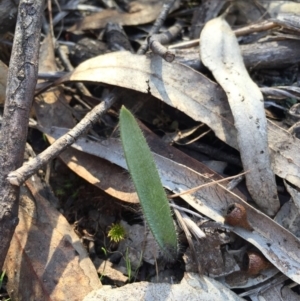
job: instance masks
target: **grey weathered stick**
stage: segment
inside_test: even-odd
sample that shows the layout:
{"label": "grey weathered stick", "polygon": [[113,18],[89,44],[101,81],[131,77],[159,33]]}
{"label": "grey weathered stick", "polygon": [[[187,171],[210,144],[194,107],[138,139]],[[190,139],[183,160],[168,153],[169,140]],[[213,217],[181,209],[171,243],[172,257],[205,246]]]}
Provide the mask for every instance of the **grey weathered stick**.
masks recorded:
{"label": "grey weathered stick", "polygon": [[106,112],[112,105],[116,100],[116,94],[117,88],[112,93],[107,96],[105,100],[98,105],[91,111],[72,129],[66,134],[57,140],[50,146],[44,151],[18,169],[12,172],[8,175],[7,180],[12,184],[18,186],[22,184],[28,178],[35,173],[45,164],[56,157],[64,150],[75,142],[77,138],[83,134],[90,129],[93,124],[99,120],[100,116]]}
{"label": "grey weathered stick", "polygon": [[2,268],[13,233],[18,222],[18,209],[19,187],[13,186],[7,179],[7,174],[22,165],[27,135],[27,130],[30,110],[34,94],[37,78],[39,45],[40,41],[41,20],[44,4],[44,0],[21,0],[19,6],[18,15],[8,75],[6,98],[0,141],[0,235],[1,239],[0,254],[0,269]]}
{"label": "grey weathered stick", "polygon": [[165,47],[163,45],[170,43],[171,41],[179,35],[183,27],[183,22],[178,20],[175,24],[166,31],[162,33],[149,36],[148,41],[149,48],[153,51],[152,52],[159,55],[168,62],[172,62],[175,58],[175,54],[170,51]]}

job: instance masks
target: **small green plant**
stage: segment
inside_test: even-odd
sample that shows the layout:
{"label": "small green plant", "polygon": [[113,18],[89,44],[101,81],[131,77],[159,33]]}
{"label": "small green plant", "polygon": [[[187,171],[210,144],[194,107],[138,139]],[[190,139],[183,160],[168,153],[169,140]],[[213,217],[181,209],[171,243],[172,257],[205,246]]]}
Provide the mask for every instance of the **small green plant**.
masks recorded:
{"label": "small green plant", "polygon": [[5,272],[4,270],[1,274],[0,279],[0,290],[2,288],[3,282],[5,276]]}
{"label": "small green plant", "polygon": [[109,236],[111,240],[117,243],[124,239],[126,235],[126,232],[124,228],[121,224],[112,224],[112,225],[108,233],[108,238]]}
{"label": "small green plant", "polygon": [[107,255],[107,251],[103,246],[101,249],[105,255],[106,257]]}
{"label": "small green plant", "polygon": [[128,278],[128,282],[132,281],[131,280],[132,274],[131,264],[128,253],[128,248],[126,248],[126,252],[125,257],[126,266]]}
{"label": "small green plant", "polygon": [[149,147],[135,119],[128,109],[122,106],[120,113],[120,128],[122,144],[128,168],[138,195],[143,212],[147,223],[155,239],[160,247],[165,258],[171,260],[175,260],[177,256],[177,235],[168,200],[165,191],[163,187],[153,158]]}
{"label": "small green plant", "polygon": [[63,196],[67,193],[66,192],[63,188],[58,188],[60,189],[56,189],[55,192],[56,196]]}
{"label": "small green plant", "polygon": [[56,196],[61,197],[63,197],[70,194],[71,189],[73,191],[74,190],[74,192],[70,195],[74,198],[78,197],[79,189],[74,189],[74,187],[76,187],[76,183],[74,181],[67,179],[69,180],[64,181],[64,182],[61,187],[55,190],[55,192]]}
{"label": "small green plant", "polygon": [[[105,259],[103,270],[99,276],[99,277],[100,283],[105,275],[106,261]],[[107,258],[107,251],[103,246],[101,249]]]}

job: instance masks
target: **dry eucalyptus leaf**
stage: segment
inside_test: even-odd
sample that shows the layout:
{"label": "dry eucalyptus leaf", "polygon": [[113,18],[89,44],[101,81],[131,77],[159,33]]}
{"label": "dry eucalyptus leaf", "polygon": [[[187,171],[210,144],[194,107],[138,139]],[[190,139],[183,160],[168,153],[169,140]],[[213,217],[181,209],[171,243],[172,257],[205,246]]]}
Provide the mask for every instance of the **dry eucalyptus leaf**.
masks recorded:
{"label": "dry eucalyptus leaf", "polygon": [[171,301],[178,300],[201,301],[233,301],[244,300],[231,291],[214,279],[204,276],[200,277],[199,275],[192,273],[186,273],[180,284],[155,283],[142,282],[129,284],[122,287],[121,288],[111,289],[111,287],[105,287],[102,289],[96,290],[87,295],[82,301],[131,301],[135,300],[156,301]]}
{"label": "dry eucalyptus leaf", "polygon": [[260,0],[261,4],[266,8],[269,14],[273,17],[277,17],[278,14],[287,13],[291,13],[297,15],[299,15],[300,13],[300,3],[294,2],[296,1],[291,1],[265,0]]}
{"label": "dry eucalyptus leaf", "polygon": [[[296,237],[261,212],[251,206],[235,194],[227,190],[220,184],[204,187],[191,195],[187,194],[181,195],[182,198],[199,212],[218,222],[223,223],[227,208],[233,203],[239,203],[246,209],[247,213],[248,221],[253,228],[253,232],[239,227],[230,227],[230,230],[242,237],[259,249],[269,261],[281,271],[296,282],[300,284],[300,260],[299,256],[300,242]],[[154,158],[164,187],[176,193],[182,192],[202,184],[207,183],[208,178],[201,174],[183,165],[153,153]],[[105,159],[126,169],[127,167],[121,145],[119,140],[111,138],[110,139],[97,142],[92,141],[86,138],[80,138],[71,146],[77,149]],[[52,127],[47,134],[57,139],[66,133],[67,129],[58,128]]]}
{"label": "dry eucalyptus leaf", "polygon": [[273,277],[280,272],[277,269],[273,267],[262,271],[261,272],[260,274],[256,276],[252,276],[248,275],[243,271],[234,272],[231,274],[224,277],[219,277],[218,280],[226,286],[232,289],[237,288],[248,288],[252,287],[257,286],[261,283]]}
{"label": "dry eucalyptus leaf", "polygon": [[237,130],[237,137],[242,161],[244,169],[249,171],[245,176],[248,190],[253,199],[264,212],[270,216],[274,216],[280,207],[274,173],[271,168],[267,136],[267,123],[264,110],[263,96],[258,87],[251,79],[244,65],[240,49],[235,35],[228,24],[223,17],[219,17],[208,22],[203,29],[200,38],[200,49],[202,61],[212,72],[215,78],[227,94],[228,99],[234,119],[234,123]]}
{"label": "dry eucalyptus leaf", "polygon": [[281,225],[287,229],[297,237],[300,238],[300,195],[299,191],[295,189],[287,183],[285,181],[285,186],[287,190],[291,196],[291,200],[287,202],[281,207],[279,211],[275,217],[275,220]]}
{"label": "dry eucalyptus leaf", "polygon": [[7,289],[10,293],[11,300],[57,300],[55,301],[76,300],[81,301],[89,292],[101,286],[96,270],[80,240],[64,217],[40,194],[37,184],[40,180],[34,175],[31,179],[26,181],[26,187],[21,187],[21,192],[19,214],[19,223],[12,239],[5,263],[5,268],[8,279]]}
{"label": "dry eucalyptus leaf", "polygon": [[[63,78],[60,82],[69,81],[79,81],[100,82],[123,87],[139,91],[145,93],[150,93],[159,99],[183,112],[195,120],[205,123],[213,130],[217,137],[231,146],[238,149],[237,134],[229,105],[225,94],[219,86],[208,79],[200,73],[184,65],[174,62],[171,64],[164,62],[160,57],[154,56],[149,57],[145,56],[135,55],[128,52],[117,52],[109,54],[102,55],[86,61],[77,67],[74,71]],[[275,173],[279,176],[286,179],[293,184],[300,187],[300,141],[296,139],[289,133],[268,120],[268,141]]]}
{"label": "dry eucalyptus leaf", "polygon": [[61,79],[60,83],[67,81],[85,81],[100,82],[119,86],[139,91],[144,93],[148,93],[183,112],[195,120],[200,121],[210,126],[219,138],[224,141],[229,140],[231,146],[237,148],[236,134],[236,130],[233,125],[232,117],[227,102],[226,96],[220,87],[201,74],[186,66],[174,62],[171,64],[165,62],[159,57],[154,55],[150,57],[132,54],[128,52],[115,52],[110,54],[102,55],[86,61],[78,66],[73,72]]}
{"label": "dry eucalyptus leaf", "polygon": [[298,301],[300,300],[299,295],[291,290],[288,286],[284,286],[284,285],[285,284],[281,283],[279,284],[270,286],[267,290],[262,288],[260,292],[249,295],[252,301]]}
{"label": "dry eucalyptus leaf", "polygon": [[149,23],[155,20],[158,16],[163,6],[163,1],[149,1],[149,3],[145,2],[137,1],[131,1],[129,12],[121,12],[115,9],[106,9],[98,13],[87,16],[69,29],[69,31],[79,31],[97,29],[101,29],[105,27],[108,22],[116,23],[121,25],[130,26],[144,24]]}
{"label": "dry eucalyptus leaf", "polygon": [[[61,160],[67,164],[70,169],[89,182],[103,190],[107,193],[126,202],[134,203],[138,203],[138,198],[135,192],[132,181],[128,173],[124,173],[121,168],[105,160],[95,160],[94,156],[86,153],[80,152],[75,149],[67,149],[59,156]],[[66,100],[60,88],[57,88],[42,94],[41,98],[35,100],[34,106],[38,122],[41,126],[49,129],[53,126],[57,126],[70,128],[74,126],[74,122],[72,112],[68,109]],[[213,174],[213,172],[197,161],[192,159],[179,151],[160,142],[156,139],[150,138],[149,132],[145,128],[143,132],[147,133],[149,145],[158,152],[174,156],[178,162],[184,162],[185,165],[191,166],[199,172]],[[47,37],[42,44],[40,57],[41,61],[40,69],[44,71],[53,71],[54,62],[54,58],[51,41]],[[52,138],[48,136],[49,143],[54,143]]]}

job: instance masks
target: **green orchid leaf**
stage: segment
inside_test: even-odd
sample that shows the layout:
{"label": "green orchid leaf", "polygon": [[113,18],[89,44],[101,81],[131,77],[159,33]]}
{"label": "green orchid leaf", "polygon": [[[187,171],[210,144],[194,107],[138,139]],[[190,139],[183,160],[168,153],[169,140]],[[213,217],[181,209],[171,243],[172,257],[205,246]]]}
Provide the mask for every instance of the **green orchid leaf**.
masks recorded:
{"label": "green orchid leaf", "polygon": [[170,260],[175,260],[177,257],[178,246],[177,245],[177,235],[168,200],[165,191],[163,187],[153,158],[149,147],[133,115],[123,105],[120,112],[120,129],[123,148],[128,168],[138,195],[143,212],[147,223],[153,235],[161,249],[164,257]]}

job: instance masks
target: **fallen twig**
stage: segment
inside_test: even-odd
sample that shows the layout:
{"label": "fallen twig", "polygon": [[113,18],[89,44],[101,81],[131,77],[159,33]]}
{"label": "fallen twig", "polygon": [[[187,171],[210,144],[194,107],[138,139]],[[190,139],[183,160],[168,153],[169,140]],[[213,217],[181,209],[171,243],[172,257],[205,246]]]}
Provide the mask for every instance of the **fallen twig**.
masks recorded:
{"label": "fallen twig", "polygon": [[104,100],[91,111],[73,128],[66,134],[57,140],[50,146],[44,151],[18,169],[12,172],[7,176],[7,180],[14,185],[19,186],[27,179],[36,172],[45,164],[56,157],[64,150],[71,145],[84,133],[91,128],[94,123],[98,121],[101,116],[109,109],[116,100],[116,96],[117,94],[115,89]]}
{"label": "fallen twig", "polygon": [[183,26],[183,22],[179,21],[178,21],[171,27],[166,31],[162,33],[149,36],[148,41],[149,48],[151,49],[153,53],[155,53],[159,55],[168,62],[172,62],[175,58],[175,54],[167,49],[167,48],[162,45],[164,45],[168,43],[179,35],[181,31]]}
{"label": "fallen twig", "polygon": [[[158,33],[167,16],[169,12],[175,4],[176,0],[169,0],[168,2],[164,4],[161,12],[150,31],[148,36]],[[148,48],[148,38],[141,46],[138,50],[137,54],[145,54]]]}

